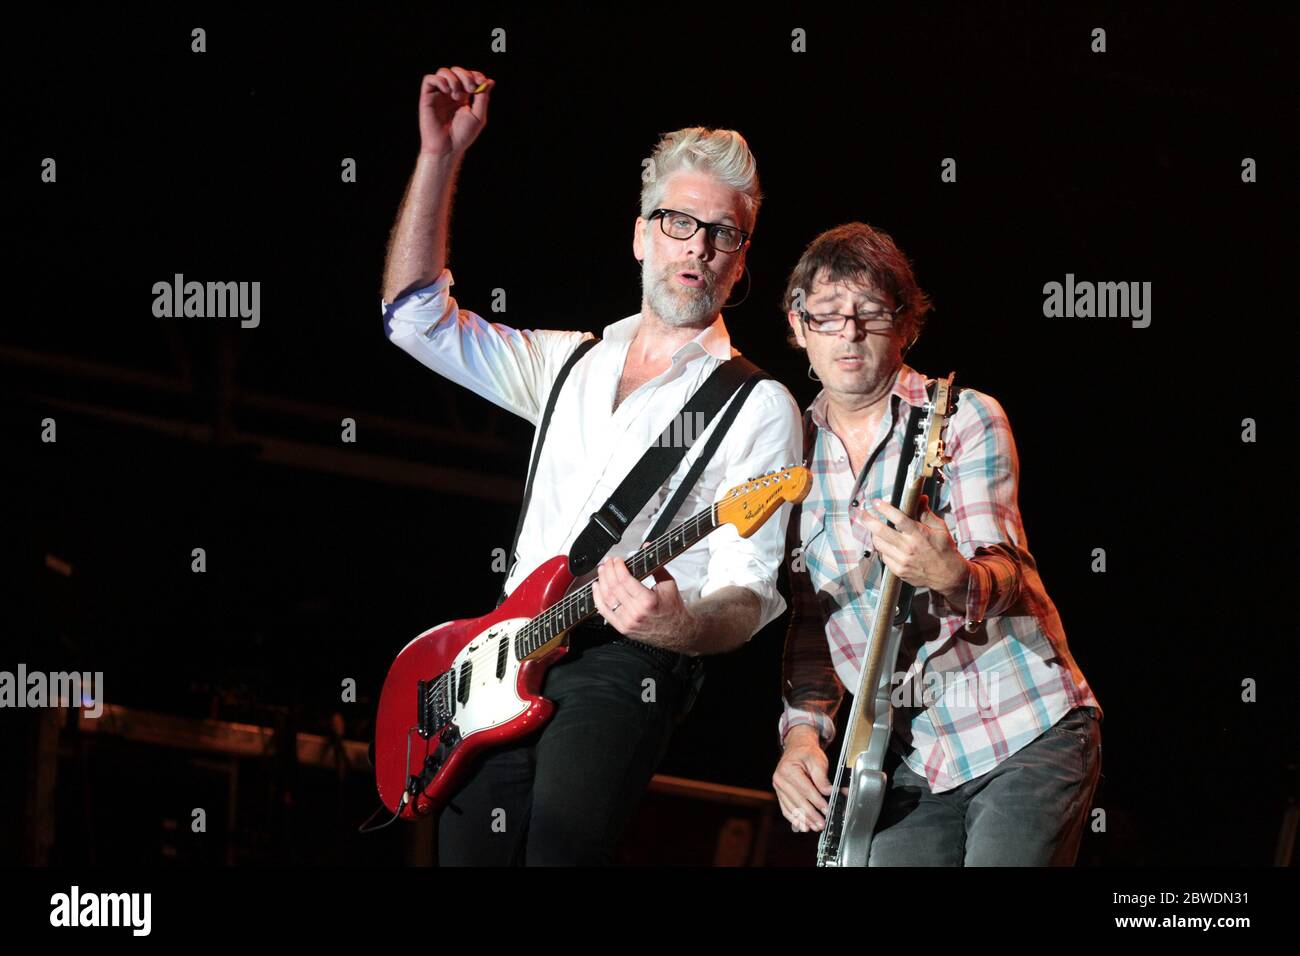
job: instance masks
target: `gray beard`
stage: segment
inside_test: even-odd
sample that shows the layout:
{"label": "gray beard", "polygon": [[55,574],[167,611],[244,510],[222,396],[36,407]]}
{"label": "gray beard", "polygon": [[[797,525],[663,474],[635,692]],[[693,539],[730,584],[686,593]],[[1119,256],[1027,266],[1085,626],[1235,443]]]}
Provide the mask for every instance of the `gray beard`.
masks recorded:
{"label": "gray beard", "polygon": [[675,284],[672,276],[654,271],[647,255],[642,264],[642,280],[643,296],[650,307],[667,325],[678,327],[697,326],[714,317],[729,295],[734,282],[724,284],[720,279],[711,290],[704,288],[691,288]]}

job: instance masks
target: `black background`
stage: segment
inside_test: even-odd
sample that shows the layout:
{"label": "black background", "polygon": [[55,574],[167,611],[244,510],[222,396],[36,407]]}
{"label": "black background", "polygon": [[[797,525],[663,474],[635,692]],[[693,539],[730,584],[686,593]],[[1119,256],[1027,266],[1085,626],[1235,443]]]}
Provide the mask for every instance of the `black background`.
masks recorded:
{"label": "black background", "polygon": [[[597,330],[641,307],[631,240],[643,160],[663,132],[693,124],[740,129],[757,157],[765,199],[748,257],[753,290],[725,319],[736,345],[808,403],[816,389],[784,337],[779,300],[789,268],[816,233],[854,219],[888,230],[910,257],[936,308],[908,364],[994,395],[1009,413],[1021,459],[1020,503],[1029,542],[1078,660],[1106,711],[1102,790],[1109,830],[1085,838],[1082,862],[1268,864],[1294,780],[1295,591],[1289,549],[1292,356],[1297,16],[1264,7],[1012,4],[771,10],[651,6],[634,21],[580,8],[481,5],[233,11],[225,6],[45,10],[7,35],[7,172],[15,236],[3,333],[6,583],[13,615],[0,668],[103,670],[110,701],[197,716],[220,694],[224,713],[320,731],[334,711],[364,740],[387,664],[408,639],[438,621],[487,613],[500,583],[490,552],[510,543],[532,429],[469,393],[449,386],[384,340],[378,302],[387,235],[416,155],[419,78],[445,64],[480,69],[497,80],[486,130],[468,153],[455,202],[450,260],[460,306],[489,315],[490,289],[507,289],[509,326]],[[711,661],[707,687],[660,771],[766,790],[775,761],[782,618],[735,655]],[[197,803],[193,792],[138,753],[97,764],[61,795],[59,860],[157,861],[160,818]],[[348,799],[302,786],[290,847],[244,846],[251,858],[371,860],[351,829],[374,803],[365,780]],[[155,319],[151,287],[177,273],[202,281],[261,281],[261,327],[243,330],[236,319]],[[1152,282],[1152,323],[1043,317],[1043,283],[1078,280]],[[259,435],[308,444],[312,460],[359,453],[463,472],[463,485],[380,480],[266,460]],[[342,678],[358,680],[359,702],[337,703]],[[357,445],[338,441],[343,416],[357,419]],[[58,419],[57,444],[38,441],[43,417]],[[74,565],[69,579],[44,568],[47,553]],[[260,817],[267,833],[285,828],[282,807]],[[191,573],[191,548],[207,549],[208,573]],[[43,158],[57,159],[58,184],[39,181]],[[1108,52],[1090,53],[1091,29],[1106,28]],[[342,158],[357,160],[358,183],[340,182]],[[808,53],[789,51],[794,27],[808,31]],[[957,159],[957,183],[940,182],[942,158]],[[495,26],[507,29],[507,53],[488,50]],[[190,52],[193,27],[207,29],[207,53]],[[1258,161],[1258,183],[1241,182],[1242,158]],[[1258,681],[1258,702],[1241,702],[1243,679]],[[1244,418],[1257,421],[1259,441],[1242,443]],[[1092,573],[1092,549],[1105,548],[1107,572]],[[249,395],[300,403],[272,410]],[[211,430],[165,433],[161,421]]]}

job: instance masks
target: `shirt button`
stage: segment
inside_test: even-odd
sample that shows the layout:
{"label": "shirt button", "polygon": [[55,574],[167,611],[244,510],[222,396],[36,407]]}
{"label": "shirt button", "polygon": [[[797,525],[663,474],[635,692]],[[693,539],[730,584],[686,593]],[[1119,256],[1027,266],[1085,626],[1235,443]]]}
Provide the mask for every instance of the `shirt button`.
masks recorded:
{"label": "shirt button", "polygon": [[853,507],[858,507],[859,505],[859,500],[855,498],[856,499],[853,499],[851,503]]}

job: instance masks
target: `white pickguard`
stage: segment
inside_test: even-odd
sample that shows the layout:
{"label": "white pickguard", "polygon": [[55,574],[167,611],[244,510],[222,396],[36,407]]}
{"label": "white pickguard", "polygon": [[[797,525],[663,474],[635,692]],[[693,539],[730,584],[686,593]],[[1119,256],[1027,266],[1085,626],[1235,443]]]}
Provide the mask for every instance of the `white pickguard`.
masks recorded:
{"label": "white pickguard", "polygon": [[498,650],[502,637],[511,645],[515,634],[530,621],[529,617],[502,620],[477,635],[456,657],[454,666],[458,688],[463,663],[469,659],[473,662],[468,700],[463,704],[457,699],[452,718],[463,738],[478,732],[499,726],[521,715],[531,703],[519,696],[518,689],[520,663],[515,658],[512,645],[506,651],[502,676],[497,678]]}

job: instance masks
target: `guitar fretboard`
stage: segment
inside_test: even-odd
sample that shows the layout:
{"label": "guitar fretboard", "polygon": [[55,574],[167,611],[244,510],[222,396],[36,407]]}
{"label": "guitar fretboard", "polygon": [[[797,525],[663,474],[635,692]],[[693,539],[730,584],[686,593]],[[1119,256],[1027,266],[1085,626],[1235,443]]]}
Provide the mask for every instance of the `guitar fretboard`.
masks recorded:
{"label": "guitar fretboard", "polygon": [[[598,613],[590,583],[567,595],[532,620],[514,636],[514,649],[517,660],[522,660],[559,635]],[[625,560],[631,575],[638,580],[647,577],[685,551],[717,528],[717,508],[715,504],[662,535]]]}

